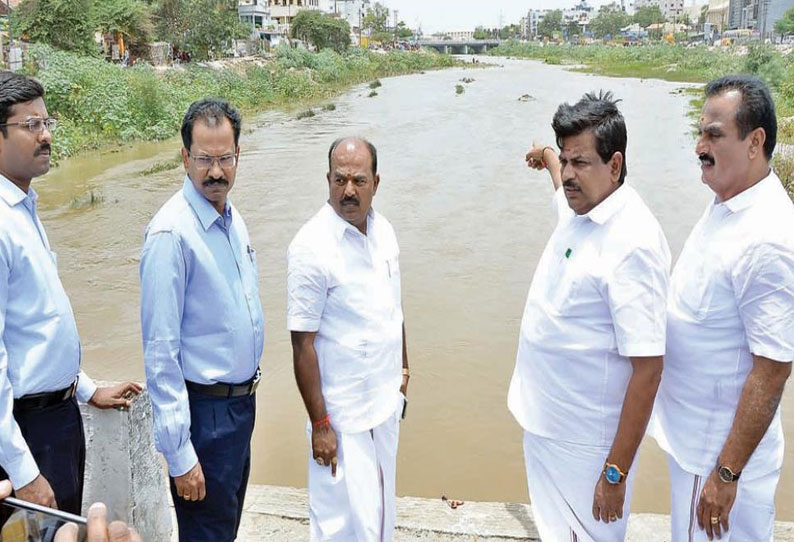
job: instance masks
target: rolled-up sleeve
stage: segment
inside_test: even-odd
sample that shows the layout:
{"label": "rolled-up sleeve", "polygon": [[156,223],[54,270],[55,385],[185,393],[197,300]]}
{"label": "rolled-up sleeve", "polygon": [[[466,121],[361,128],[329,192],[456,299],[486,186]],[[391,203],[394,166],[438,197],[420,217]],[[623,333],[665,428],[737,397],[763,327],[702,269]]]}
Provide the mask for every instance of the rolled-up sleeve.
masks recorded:
{"label": "rolled-up sleeve", "polygon": [[154,428],[156,448],[165,456],[170,476],[180,476],[187,472],[199,461],[190,439],[190,415],[188,397],[180,362],[181,321],[183,313],[186,282],[186,266],[178,235],[169,231],[149,232],[146,238],[141,259],[140,272],[142,292],[141,313],[144,359],[147,383],[154,413]]}
{"label": "rolled-up sleeve", "polygon": [[78,376],[78,382],[76,392],[77,397],[80,402],[87,403],[92,398],[98,388],[96,384],[85,372],[81,370]]}
{"label": "rolled-up sleeve", "polygon": [[289,331],[310,332],[318,331],[327,296],[327,276],[318,256],[308,249],[300,246],[290,246],[288,253],[287,295],[287,326]]}
{"label": "rolled-up sleeve", "polygon": [[666,325],[666,303],[669,279],[670,259],[669,252],[661,248],[635,248],[618,264],[608,282],[607,289],[608,303],[614,327],[617,348],[620,355],[630,357],[646,357],[663,355],[665,351]]}
{"label": "rolled-up sleeve", "polygon": [[39,474],[39,470],[19,427],[13,415],[13,407],[14,395],[8,375],[8,354],[3,337],[8,300],[9,282],[9,264],[4,252],[0,249],[0,465],[7,473],[15,490],[25,486],[34,480]]}
{"label": "rolled-up sleeve", "polygon": [[752,353],[779,362],[794,362],[794,249],[788,246],[771,244],[762,244],[747,252],[736,267],[732,275],[732,280],[740,317],[744,326],[749,348]]}

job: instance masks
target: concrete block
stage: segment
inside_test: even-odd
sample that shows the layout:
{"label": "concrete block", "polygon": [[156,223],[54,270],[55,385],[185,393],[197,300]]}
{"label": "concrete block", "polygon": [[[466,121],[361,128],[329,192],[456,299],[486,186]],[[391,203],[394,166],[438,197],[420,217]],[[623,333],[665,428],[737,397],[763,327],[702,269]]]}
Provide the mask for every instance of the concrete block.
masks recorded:
{"label": "concrete block", "polygon": [[[154,446],[152,411],[149,395],[145,392],[134,400],[129,411],[101,410],[82,404],[81,409],[86,437],[86,467],[83,506],[84,514],[92,502],[100,501],[106,503],[110,520],[121,520],[137,527],[144,541],[165,541],[171,539],[172,527],[169,511],[168,486],[161,459]],[[109,383],[97,383],[101,386]]]}

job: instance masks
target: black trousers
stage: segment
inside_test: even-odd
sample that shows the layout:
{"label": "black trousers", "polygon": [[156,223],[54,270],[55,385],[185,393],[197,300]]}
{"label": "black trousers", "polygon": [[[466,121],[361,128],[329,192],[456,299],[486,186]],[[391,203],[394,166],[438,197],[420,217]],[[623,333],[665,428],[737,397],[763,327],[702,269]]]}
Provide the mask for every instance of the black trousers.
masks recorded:
{"label": "black trousers", "polygon": [[[81,511],[84,478],[85,456],[85,440],[82,419],[76,398],[43,409],[23,410],[14,410],[14,417],[42,475],[46,478],[54,492],[58,509],[79,515]],[[8,519],[14,510],[6,506],[0,506],[0,528]],[[0,467],[0,479],[8,478],[7,473]]]}
{"label": "black trousers", "polygon": [[244,396],[227,399],[204,395],[188,390],[191,419],[191,441],[197,454],[205,478],[206,496],[203,501],[187,501],[177,495],[174,480],[170,477],[170,485],[177,518],[180,542],[231,542],[235,540],[240,523],[250,469],[250,442],[255,420],[255,396]]}

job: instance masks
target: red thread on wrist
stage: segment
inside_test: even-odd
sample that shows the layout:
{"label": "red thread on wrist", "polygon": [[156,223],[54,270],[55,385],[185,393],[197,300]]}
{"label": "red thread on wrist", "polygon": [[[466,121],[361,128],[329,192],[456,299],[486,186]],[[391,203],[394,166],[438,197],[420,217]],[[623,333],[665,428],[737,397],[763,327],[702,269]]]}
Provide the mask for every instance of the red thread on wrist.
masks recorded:
{"label": "red thread on wrist", "polygon": [[313,422],[313,426],[314,428],[318,428],[323,426],[328,427],[330,427],[330,417],[327,413],[325,417],[324,417],[319,420]]}

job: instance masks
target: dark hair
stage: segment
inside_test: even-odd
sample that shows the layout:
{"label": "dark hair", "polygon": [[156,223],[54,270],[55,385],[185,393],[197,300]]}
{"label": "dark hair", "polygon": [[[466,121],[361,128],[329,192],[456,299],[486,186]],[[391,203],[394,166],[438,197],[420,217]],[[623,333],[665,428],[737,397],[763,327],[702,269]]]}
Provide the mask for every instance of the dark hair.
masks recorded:
{"label": "dark hair", "polygon": [[[14,105],[30,101],[44,96],[44,87],[37,81],[21,74],[9,71],[2,71],[0,74],[0,124],[5,124],[11,115],[11,111]],[[0,126],[0,130],[4,137],[8,137],[7,126]]]}
{"label": "dark hair", "polygon": [[241,130],[241,117],[238,111],[227,102],[221,99],[209,98],[205,98],[192,103],[184,116],[181,128],[181,133],[183,144],[186,149],[190,150],[192,143],[192,137],[193,127],[197,119],[202,119],[210,126],[214,126],[224,117],[230,121],[234,131],[234,141],[235,147],[237,147]]}
{"label": "dark hair", "polygon": [[705,90],[705,97],[708,98],[734,90],[738,91],[741,95],[741,102],[736,110],[735,120],[739,133],[740,139],[744,140],[750,132],[760,127],[764,129],[766,136],[764,144],[764,152],[767,160],[771,159],[776,145],[777,126],[775,105],[767,85],[758,77],[751,75],[741,74],[737,75],[729,75],[719,78],[708,83]]}
{"label": "dark hair", "polygon": [[562,139],[568,137],[579,135],[587,130],[592,130],[596,141],[596,151],[604,163],[608,162],[616,152],[620,152],[623,157],[622,168],[619,179],[619,183],[623,183],[627,172],[626,157],[627,135],[624,118],[617,107],[618,100],[614,99],[611,92],[602,90],[597,93],[587,93],[576,104],[572,105],[565,103],[559,106],[553,118],[552,125],[558,146],[562,149]]}
{"label": "dark hair", "polygon": [[332,156],[339,144],[347,140],[354,140],[362,142],[368,149],[371,156],[372,174],[377,176],[377,168],[378,164],[377,151],[374,145],[364,138],[356,137],[343,137],[334,141],[331,145],[328,155],[329,171],[332,169]]}

